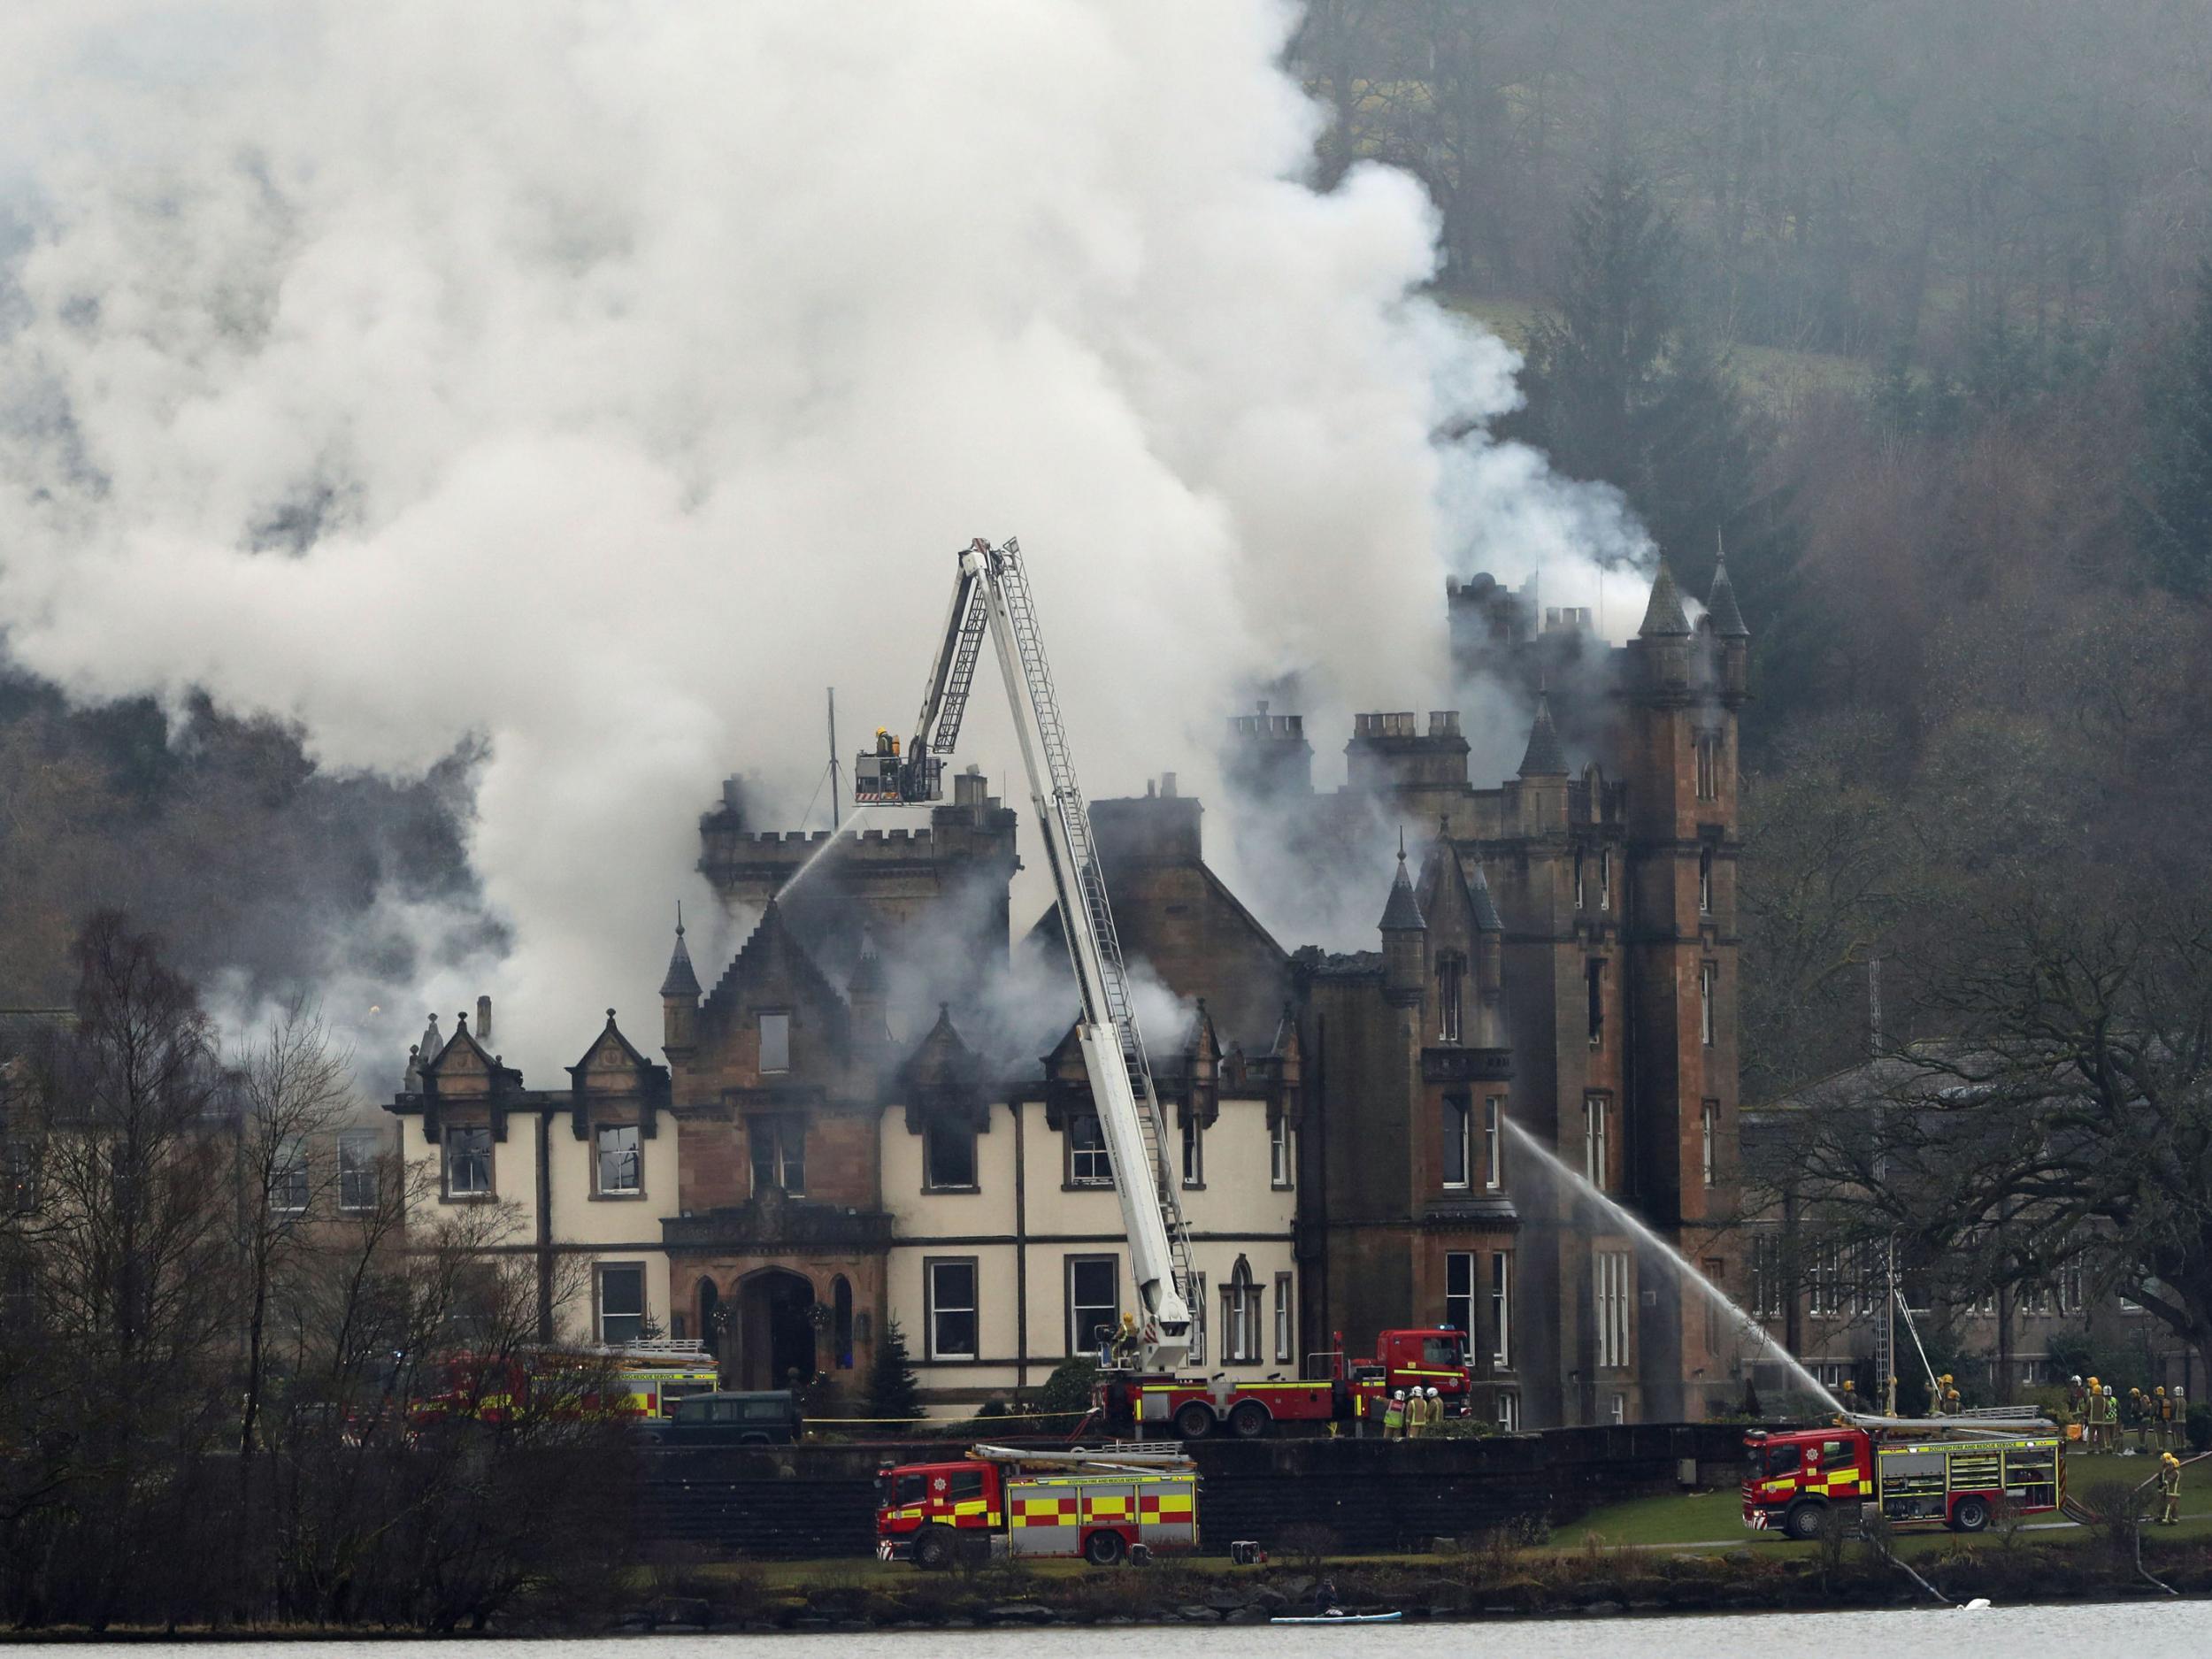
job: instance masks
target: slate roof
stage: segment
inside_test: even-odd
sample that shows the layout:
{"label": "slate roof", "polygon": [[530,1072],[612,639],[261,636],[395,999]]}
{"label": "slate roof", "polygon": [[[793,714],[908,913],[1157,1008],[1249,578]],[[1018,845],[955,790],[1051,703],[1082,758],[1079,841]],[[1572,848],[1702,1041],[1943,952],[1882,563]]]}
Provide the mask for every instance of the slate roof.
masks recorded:
{"label": "slate roof", "polygon": [[1398,855],[1398,864],[1385,911],[1379,923],[1383,932],[1425,930],[1426,923],[1422,915],[1408,874],[1402,846]]}
{"label": "slate roof", "polygon": [[662,997],[680,996],[695,1000],[701,995],[701,988],[685,941],[685,932],[680,908],[675,932],[675,941],[668,968],[659,992]]}
{"label": "slate roof", "polygon": [[1724,555],[1717,559],[1708,605],[1714,632],[1719,637],[1726,639],[1747,639],[1749,634],[1726,571]]}
{"label": "slate roof", "polygon": [[1548,695],[1540,692],[1536,711],[1525,755],[1517,774],[1524,778],[1540,776],[1567,776],[1569,769],[1549,709]]}
{"label": "slate roof", "polygon": [[1646,615],[1639,630],[1640,637],[1647,638],[1669,636],[1687,637],[1691,631],[1682,603],[1678,588],[1663,557],[1659,564]]}

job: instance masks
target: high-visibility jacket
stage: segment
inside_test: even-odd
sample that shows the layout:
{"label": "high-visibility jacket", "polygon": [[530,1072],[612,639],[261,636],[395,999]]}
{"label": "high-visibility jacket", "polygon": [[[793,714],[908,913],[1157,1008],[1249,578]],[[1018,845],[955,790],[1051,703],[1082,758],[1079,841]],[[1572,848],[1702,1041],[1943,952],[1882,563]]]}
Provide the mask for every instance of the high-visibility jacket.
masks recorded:
{"label": "high-visibility jacket", "polygon": [[1386,1405],[1384,1415],[1384,1425],[1386,1430],[1402,1429],[1405,1419],[1405,1403],[1394,1399]]}

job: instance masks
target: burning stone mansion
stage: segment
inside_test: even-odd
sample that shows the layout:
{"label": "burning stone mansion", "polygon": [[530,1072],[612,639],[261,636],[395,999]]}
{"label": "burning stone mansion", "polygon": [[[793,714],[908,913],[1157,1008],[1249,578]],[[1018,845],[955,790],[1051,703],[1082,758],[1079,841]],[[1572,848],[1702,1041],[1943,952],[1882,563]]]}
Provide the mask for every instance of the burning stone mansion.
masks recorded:
{"label": "burning stone mansion", "polygon": [[[1545,613],[1486,577],[1448,587],[1448,618],[1458,668],[1519,687],[1534,710],[1517,777],[1479,788],[1456,712],[1359,714],[1340,790],[1317,791],[1302,717],[1267,709],[1230,720],[1223,776],[1243,821],[1265,822],[1290,879],[1371,884],[1377,948],[1339,955],[1273,938],[1207,861],[1201,803],[1166,778],[1145,795],[1092,806],[1124,950],[1152,994],[1141,1009],[1195,1250],[1194,1369],[1287,1375],[1384,1327],[1451,1324],[1474,1337],[1479,1408],[1509,1426],[1703,1416],[1743,1396],[1739,1335],[1515,1150],[1513,1125],[1584,1173],[1732,1293],[1741,1290],[1740,1248],[1719,1224],[1736,1210],[1737,718],[1746,695],[1747,634],[1723,570],[1694,627],[1663,565],[1636,639],[1612,648],[1575,611]],[[757,919],[736,956],[703,987],[680,922],[664,983],[657,1060],[609,1014],[558,1087],[528,1087],[479,1027],[427,1032],[389,1109],[441,1206],[506,1200],[538,1264],[542,1320],[619,1341],[649,1331],[712,1339],[733,1386],[779,1386],[795,1371],[855,1396],[888,1323],[902,1329],[929,1401],[949,1411],[1034,1386],[1134,1305],[1110,1173],[1072,1027],[1076,1000],[1052,912],[1012,938],[1016,816],[972,769],[921,827],[780,835],[753,826],[734,786],[702,821],[702,869],[733,916]],[[1346,875],[1379,822],[1403,828],[1401,849]],[[559,1306],[563,1263],[584,1270],[589,1295]]]}

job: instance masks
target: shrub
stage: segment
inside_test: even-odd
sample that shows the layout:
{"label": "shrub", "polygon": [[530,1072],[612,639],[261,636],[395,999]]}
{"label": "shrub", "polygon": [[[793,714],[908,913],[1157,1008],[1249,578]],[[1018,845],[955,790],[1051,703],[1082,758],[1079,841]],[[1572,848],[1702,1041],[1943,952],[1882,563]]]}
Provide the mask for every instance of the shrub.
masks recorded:
{"label": "shrub", "polygon": [[1098,1367],[1094,1360],[1084,1356],[1071,1356],[1058,1364],[1037,1393],[1034,1409],[1048,1415],[1037,1425],[1041,1432],[1050,1433],[1070,1433],[1090,1410]]}
{"label": "shrub", "polygon": [[2200,1453],[2212,1450],[2212,1404],[2199,1403],[2190,1406],[2185,1421],[2186,1436],[2191,1451]]}

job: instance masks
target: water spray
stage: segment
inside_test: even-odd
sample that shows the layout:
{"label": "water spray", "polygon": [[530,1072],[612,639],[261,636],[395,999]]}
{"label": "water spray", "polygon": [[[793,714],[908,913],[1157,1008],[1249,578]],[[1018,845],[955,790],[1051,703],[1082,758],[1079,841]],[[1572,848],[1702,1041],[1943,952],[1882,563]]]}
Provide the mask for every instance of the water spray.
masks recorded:
{"label": "water spray", "polygon": [[826,855],[847,835],[856,830],[873,808],[857,806],[840,827],[829,833],[824,841],[777,890],[773,896],[778,899],[787,896],[803,881]]}
{"label": "water spray", "polygon": [[1572,1169],[1509,1117],[1505,1119],[1506,1127],[1517,1141],[1581,1195],[1598,1205],[1637,1239],[1663,1256],[1678,1270],[1678,1277],[1693,1287],[1702,1299],[1729,1313],[1809,1391],[1831,1411],[1843,1415],[1842,1403],[1802,1363],[1682,1254],[1604,1192]]}

